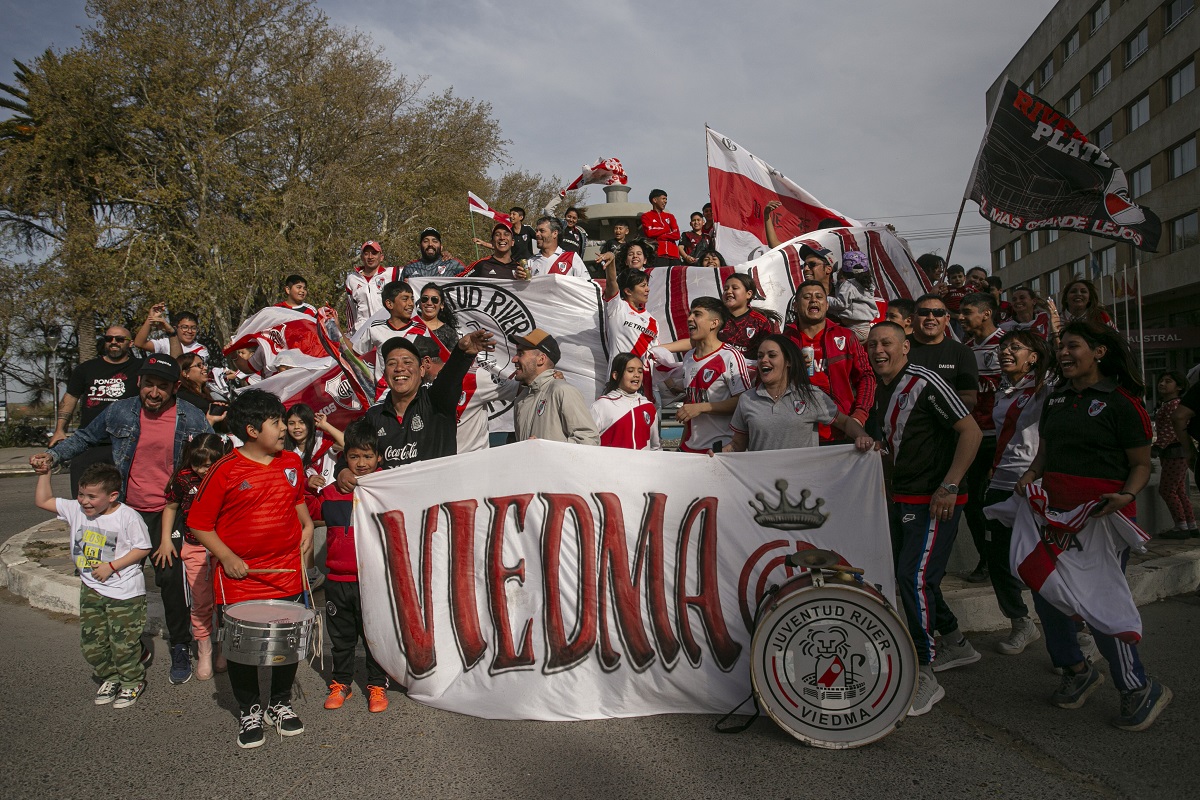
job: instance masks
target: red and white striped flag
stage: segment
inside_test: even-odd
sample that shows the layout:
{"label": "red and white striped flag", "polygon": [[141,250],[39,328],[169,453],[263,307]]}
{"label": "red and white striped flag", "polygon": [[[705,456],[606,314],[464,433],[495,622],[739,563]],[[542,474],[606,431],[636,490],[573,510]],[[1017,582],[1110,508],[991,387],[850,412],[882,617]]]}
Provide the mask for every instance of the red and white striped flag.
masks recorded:
{"label": "red and white striped flag", "polygon": [[303,312],[274,306],[264,308],[245,320],[236,331],[232,342],[223,348],[223,354],[228,355],[242,348],[260,346],[274,356],[286,350],[298,350],[309,356],[321,358],[329,355],[317,335],[317,320]]}
{"label": "red and white striped flag", "polygon": [[568,186],[559,192],[560,196],[565,196],[566,192],[573,190],[585,185],[603,184],[608,185],[617,184],[626,185],[629,181],[620,160],[616,158],[608,159],[600,159],[596,164],[589,166],[585,165],[580,175]]}
{"label": "red and white striped flag", "polygon": [[510,216],[494,209],[479,197],[468,190],[468,200],[469,210],[490,218],[506,225],[511,228],[512,226]]}
{"label": "red and white striped flag", "polygon": [[773,219],[777,240],[784,242],[816,229],[822,220],[833,218],[847,226],[860,227],[864,224],[825,205],[799,185],[725,136],[706,127],[710,199],[717,231],[716,246],[729,264],[742,263],[756,257],[765,250],[764,209],[769,202],[777,200],[783,204]]}

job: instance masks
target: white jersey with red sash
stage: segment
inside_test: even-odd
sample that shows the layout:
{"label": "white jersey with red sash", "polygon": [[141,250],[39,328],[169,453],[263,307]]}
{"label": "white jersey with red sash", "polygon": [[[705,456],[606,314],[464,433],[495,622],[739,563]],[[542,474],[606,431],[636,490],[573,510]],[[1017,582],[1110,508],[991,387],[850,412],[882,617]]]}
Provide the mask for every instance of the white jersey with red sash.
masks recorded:
{"label": "white jersey with red sash", "polygon": [[985,437],[995,436],[995,429],[992,417],[992,410],[1001,380],[1001,373],[997,348],[999,342],[1005,332],[998,328],[983,340],[978,342],[972,337],[968,337],[966,344],[974,354],[978,370],[978,389],[976,406],[972,409],[972,415],[979,426]]}
{"label": "white jersey with red sash", "polygon": [[376,382],[375,400],[378,400],[386,391],[384,372],[384,363],[380,346],[392,338],[401,337],[410,341],[422,336],[429,337],[437,342],[444,361],[449,357],[449,353],[437,338],[433,337],[424,322],[416,315],[409,320],[408,324],[398,328],[393,327],[391,318],[371,322],[363,333],[355,337],[356,351],[367,363],[373,363]]}
{"label": "white jersey with red sash", "polygon": [[621,352],[630,352],[645,362],[648,357],[650,349],[658,345],[658,324],[648,310],[636,308],[618,295],[606,300],[605,308],[608,325],[608,341],[610,358]]}
{"label": "white jersey with red sash", "polygon": [[661,450],[657,422],[657,411],[653,403],[641,394],[632,394],[616,389],[599,397],[591,407],[592,418],[596,421],[601,446],[640,450]]}
{"label": "white jersey with red sash", "polygon": [[[737,396],[747,390],[751,382],[747,365],[740,351],[724,343],[717,350],[705,357],[697,359],[695,350],[690,351],[684,356],[683,367],[686,396],[685,403],[720,402]],[[708,452],[717,442],[726,443],[733,437],[729,427],[733,412],[726,414],[705,413],[687,421],[679,450],[686,452]]]}
{"label": "white jersey with red sash", "polygon": [[487,360],[479,361],[464,377],[462,390],[457,406],[457,449],[459,454],[489,448],[489,420],[492,403],[514,401],[520,386],[519,382],[503,376],[497,362],[485,353],[481,353],[479,358]]}
{"label": "white jersey with red sash", "polygon": [[1020,322],[1015,319],[1010,319],[1002,323],[1000,327],[1005,333],[1015,330],[1029,330],[1035,333],[1044,339],[1048,340],[1050,335],[1051,327],[1051,320],[1048,312],[1044,311],[1039,311],[1029,322]]}
{"label": "white jersey with red sash", "polygon": [[587,279],[591,278],[581,257],[576,253],[559,247],[549,257],[536,252],[527,262],[527,266],[532,276],[549,274],[566,275]]}
{"label": "white jersey with red sash", "polygon": [[1015,488],[1017,480],[1029,467],[1036,455],[1040,439],[1038,428],[1043,406],[1052,388],[1052,383],[1043,384],[1040,390],[1036,389],[1036,375],[1031,372],[1022,378],[1015,386],[1005,383],[996,395],[992,413],[994,428],[997,438],[993,474],[988,487],[1011,492]]}

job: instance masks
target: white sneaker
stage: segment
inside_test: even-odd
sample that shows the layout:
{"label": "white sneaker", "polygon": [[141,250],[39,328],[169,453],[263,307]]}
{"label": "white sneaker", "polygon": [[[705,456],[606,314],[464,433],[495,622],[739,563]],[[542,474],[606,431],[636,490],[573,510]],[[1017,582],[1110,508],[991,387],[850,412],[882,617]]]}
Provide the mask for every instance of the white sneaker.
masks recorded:
{"label": "white sneaker", "polygon": [[1005,639],[997,643],[996,648],[998,652],[1008,655],[1018,655],[1031,643],[1038,640],[1041,635],[1037,627],[1029,617],[1024,617],[1011,620],[1012,625],[1010,635]]}
{"label": "white sneaker", "polygon": [[942,637],[937,645],[935,658],[932,663],[933,672],[942,672],[956,667],[963,666],[980,661],[981,655],[964,636],[961,644],[952,644],[946,637]]}
{"label": "white sneaker", "polygon": [[121,687],[119,681],[107,680],[101,684],[96,693],[94,700],[94,705],[104,705],[113,703],[117,697]]}
{"label": "white sneaker", "polygon": [[921,716],[929,712],[935,704],[945,697],[945,689],[941,687],[933,673],[922,670],[919,674],[917,692],[912,705],[907,714],[911,717]]}

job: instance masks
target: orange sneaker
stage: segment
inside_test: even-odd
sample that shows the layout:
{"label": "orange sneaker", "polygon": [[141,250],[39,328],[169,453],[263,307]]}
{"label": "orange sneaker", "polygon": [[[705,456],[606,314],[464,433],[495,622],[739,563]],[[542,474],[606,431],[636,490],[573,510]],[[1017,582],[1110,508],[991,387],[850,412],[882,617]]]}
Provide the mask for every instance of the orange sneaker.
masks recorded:
{"label": "orange sneaker", "polygon": [[369,712],[376,713],[385,711],[389,705],[389,701],[386,695],[386,688],[381,686],[368,685],[368,691],[369,695],[368,702],[368,708]]}
{"label": "orange sneaker", "polygon": [[351,687],[333,680],[329,686],[329,693],[327,698],[324,703],[324,708],[329,710],[341,708],[345,701],[351,697],[353,693]]}

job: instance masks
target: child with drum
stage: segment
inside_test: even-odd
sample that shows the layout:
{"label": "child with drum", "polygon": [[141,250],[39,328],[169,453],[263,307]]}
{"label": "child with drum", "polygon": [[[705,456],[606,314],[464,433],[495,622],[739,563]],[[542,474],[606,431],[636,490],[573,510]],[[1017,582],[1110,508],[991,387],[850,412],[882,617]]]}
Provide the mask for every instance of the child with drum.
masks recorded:
{"label": "child with drum", "polygon": [[34,464],[39,475],[35,490],[35,504],[66,522],[71,530],[71,553],[80,577],[80,637],[82,651],[100,685],[93,700],[96,705],[112,704],[117,709],[133,706],[145,687],[145,666],[140,638],[146,622],[146,589],[140,562],[152,551],[147,526],[139,514],[118,500],[123,477],[113,464],[97,463],[88,466],[79,478],[77,500],[56,499],[52,493],[49,462]]}
{"label": "child with drum", "polygon": [[[313,524],[303,498],[304,472],[302,460],[295,452],[285,452],[285,407],[276,396],[253,388],[238,395],[230,407],[228,419],[231,431],[245,443],[216,462],[205,477],[189,512],[188,523],[193,535],[220,561],[213,580],[215,600],[223,611],[230,604],[253,600],[301,601],[304,597],[303,562],[313,545]],[[291,707],[291,691],[297,668],[296,662],[270,667],[271,681],[269,701],[265,713],[260,701],[257,665],[233,662],[232,653],[227,653],[230,682],[240,713],[238,747],[255,748],[264,742],[263,723],[274,726],[282,737],[302,734],[304,726]]]}
{"label": "child with drum", "polygon": [[[335,482],[322,488],[319,496],[321,513],[327,527],[327,547],[326,564],[328,575],[325,585],[326,619],[332,646],[333,672],[324,709],[338,709],[351,697],[356,645],[361,638],[365,654],[367,676],[368,710],[375,713],[385,711],[389,705],[386,693],[388,677],[373,657],[363,631],[363,618],[358,581],[358,566],[352,522],[353,492],[340,492]],[[379,468],[380,458],[377,431],[368,420],[360,419],[345,430],[343,456],[347,467],[356,478],[371,474]]]}

